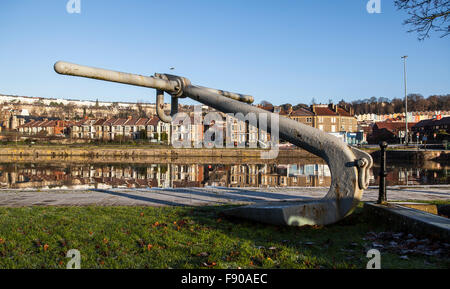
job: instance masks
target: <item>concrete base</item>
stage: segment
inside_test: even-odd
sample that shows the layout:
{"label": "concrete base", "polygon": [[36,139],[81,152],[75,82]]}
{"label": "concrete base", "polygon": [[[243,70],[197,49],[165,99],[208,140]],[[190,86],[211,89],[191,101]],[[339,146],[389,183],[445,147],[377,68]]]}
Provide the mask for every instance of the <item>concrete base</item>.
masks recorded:
{"label": "concrete base", "polygon": [[[311,225],[325,225],[333,223],[338,219],[345,217],[337,207],[335,202],[323,200],[318,200],[314,201],[292,201],[270,202],[258,203],[234,208],[224,211],[224,214],[229,216],[247,219],[263,223],[278,225],[300,226]],[[342,202],[344,207],[345,201]],[[346,207],[350,207],[348,203]]]}
{"label": "concrete base", "polygon": [[396,202],[392,204],[394,204],[409,208],[418,210],[422,211],[436,215],[438,215],[438,209],[437,205],[424,203],[403,202]]}
{"label": "concrete base", "polygon": [[286,225],[288,221],[285,216],[285,210],[302,204],[302,202],[264,202],[266,203],[261,203],[238,207],[226,210],[224,213],[226,215],[239,218],[249,219],[254,221],[276,225]]}
{"label": "concrete base", "polygon": [[450,219],[418,210],[395,204],[390,203],[387,205],[381,205],[373,203],[365,203],[364,210],[371,216],[390,226],[393,230],[397,229],[410,232],[416,235],[425,235],[445,240],[450,240]]}

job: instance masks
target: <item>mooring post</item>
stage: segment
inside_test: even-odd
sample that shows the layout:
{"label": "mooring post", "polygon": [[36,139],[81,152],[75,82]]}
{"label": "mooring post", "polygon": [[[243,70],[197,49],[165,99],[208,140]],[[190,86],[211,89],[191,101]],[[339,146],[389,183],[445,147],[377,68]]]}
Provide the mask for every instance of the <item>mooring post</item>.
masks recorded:
{"label": "mooring post", "polygon": [[383,141],[379,144],[381,149],[380,154],[381,161],[380,162],[380,170],[379,175],[380,179],[379,182],[379,193],[378,204],[380,204],[387,201],[386,190],[386,178],[387,174],[386,167],[386,149],[388,145],[386,141]]}

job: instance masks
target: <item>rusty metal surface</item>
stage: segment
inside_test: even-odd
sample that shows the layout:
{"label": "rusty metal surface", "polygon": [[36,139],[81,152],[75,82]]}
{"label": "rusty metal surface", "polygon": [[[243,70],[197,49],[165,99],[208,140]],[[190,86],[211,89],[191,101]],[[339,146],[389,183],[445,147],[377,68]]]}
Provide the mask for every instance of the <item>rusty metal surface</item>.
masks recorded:
{"label": "rusty metal surface", "polygon": [[173,92],[177,91],[177,87],[178,83],[175,81],[168,81],[152,77],[120,72],[85,66],[83,66],[71,63],[60,61],[54,64],[54,69],[57,73],[67,75],[75,76],[120,83],[157,89],[173,93]]}
{"label": "rusty metal surface", "polygon": [[162,121],[166,123],[170,123],[172,122],[172,118],[170,115],[166,115],[163,108],[164,108],[164,91],[160,90],[157,90],[156,93],[156,107],[157,115]]}
{"label": "rusty metal surface", "polygon": [[219,94],[238,101],[244,102],[250,104],[254,102],[254,100],[253,96],[240,94],[226,91],[209,88],[201,86],[195,86],[197,87],[205,90],[209,92]]}
{"label": "rusty metal surface", "polygon": [[324,159],[330,168],[332,180],[330,188],[326,196],[320,201],[309,202],[274,204],[267,204],[243,207],[231,210],[230,214],[269,223],[301,226],[306,225],[324,225],[334,223],[350,214],[362,198],[363,191],[368,185],[369,170],[373,164],[372,156],[362,151],[351,147],[337,138],[325,132],[284,117],[280,117],[269,112],[237,100],[251,100],[243,95],[234,95],[230,93],[193,85],[185,78],[169,75],[154,74],[156,78],[133,75],[86,67],[72,65],[67,68],[67,63],[55,63],[55,70],[59,73],[117,82],[154,88],[165,91],[178,97],[189,97],[225,113],[231,113],[256,114],[259,123],[260,117],[267,117],[267,131],[279,130],[280,138],[298,146]]}

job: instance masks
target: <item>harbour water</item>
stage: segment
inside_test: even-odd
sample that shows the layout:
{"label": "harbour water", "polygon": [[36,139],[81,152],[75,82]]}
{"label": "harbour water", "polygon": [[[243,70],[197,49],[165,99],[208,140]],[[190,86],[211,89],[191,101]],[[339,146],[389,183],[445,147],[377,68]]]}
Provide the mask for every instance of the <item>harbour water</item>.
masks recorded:
{"label": "harbour water", "polygon": [[[218,159],[209,159],[196,162],[191,160],[185,160],[178,158],[177,160],[141,162],[134,161],[115,163],[100,163],[87,161],[80,163],[59,161],[33,162],[12,162],[0,163],[0,189],[57,189],[66,188],[70,189],[107,188],[169,188],[214,186],[225,187],[329,187],[331,182],[331,176],[329,168],[322,159],[286,160],[280,160],[270,163],[260,163],[256,160],[251,162],[235,164]],[[422,185],[445,184],[450,183],[450,166],[434,162],[426,162],[419,165],[412,163],[389,163],[388,168],[387,185]],[[371,185],[377,185],[379,167],[373,166],[369,180]]]}

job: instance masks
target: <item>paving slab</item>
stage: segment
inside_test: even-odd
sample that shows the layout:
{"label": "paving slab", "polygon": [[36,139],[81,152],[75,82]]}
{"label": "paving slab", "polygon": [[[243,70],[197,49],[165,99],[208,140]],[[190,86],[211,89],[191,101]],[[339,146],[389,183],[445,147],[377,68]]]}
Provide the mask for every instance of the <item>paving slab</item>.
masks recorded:
{"label": "paving slab", "polygon": [[[116,188],[88,189],[70,190],[72,189],[34,190],[0,190],[0,207],[52,206],[87,206],[91,205],[106,206],[194,206],[236,204],[246,204],[285,201],[307,201],[319,199],[326,195],[328,188],[303,188],[298,187],[280,188],[236,188],[214,187],[206,187],[202,188],[184,188],[166,189],[158,188],[138,189]],[[392,201],[423,200],[450,200],[450,185],[435,186],[389,187],[387,193],[388,199]],[[364,192],[362,201],[376,201],[378,197],[378,191],[377,187],[372,187]]]}
{"label": "paving slab", "polygon": [[368,211],[372,215],[377,216],[378,220],[389,224],[393,228],[411,232],[415,234],[434,236],[446,240],[450,240],[450,219],[426,212],[396,204],[388,203],[387,205],[383,205],[369,202],[365,204],[364,209]]}

